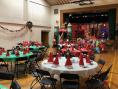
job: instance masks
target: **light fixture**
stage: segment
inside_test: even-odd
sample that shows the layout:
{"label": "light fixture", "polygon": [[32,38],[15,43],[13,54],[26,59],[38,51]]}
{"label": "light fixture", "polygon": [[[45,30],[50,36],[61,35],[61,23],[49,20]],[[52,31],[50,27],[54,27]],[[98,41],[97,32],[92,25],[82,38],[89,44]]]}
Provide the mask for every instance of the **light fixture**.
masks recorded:
{"label": "light fixture", "polygon": [[94,1],[93,3],[94,0],[71,0],[70,3],[73,3],[81,5],[87,5],[94,4]]}

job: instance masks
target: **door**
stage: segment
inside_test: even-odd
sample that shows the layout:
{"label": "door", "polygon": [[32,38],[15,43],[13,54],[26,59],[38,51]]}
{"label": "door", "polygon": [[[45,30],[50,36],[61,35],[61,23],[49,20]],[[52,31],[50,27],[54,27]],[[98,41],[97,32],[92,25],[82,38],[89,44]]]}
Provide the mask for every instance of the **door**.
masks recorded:
{"label": "door", "polygon": [[41,34],[41,41],[43,45],[48,46],[49,44],[49,37],[48,36],[49,32],[47,31],[42,31]]}

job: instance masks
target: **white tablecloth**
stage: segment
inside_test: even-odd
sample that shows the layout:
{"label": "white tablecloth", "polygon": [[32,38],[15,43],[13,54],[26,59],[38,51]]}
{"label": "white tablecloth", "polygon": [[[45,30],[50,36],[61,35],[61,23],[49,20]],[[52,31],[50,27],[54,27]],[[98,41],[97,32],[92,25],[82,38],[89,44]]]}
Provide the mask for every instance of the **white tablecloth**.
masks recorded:
{"label": "white tablecloth", "polygon": [[48,63],[47,60],[44,60],[41,64],[41,68],[48,71],[53,74],[67,73],[71,73],[78,74],[80,75],[78,76],[87,77],[91,75],[94,75],[96,73],[96,69],[98,66],[98,64],[96,62],[92,61],[92,65],[86,63],[86,61],[84,58],[84,66],[80,66],[79,63],[79,58],[77,57],[73,57],[71,58],[72,64],[72,68],[69,68],[65,66],[66,58],[65,57],[61,57],[60,59],[59,57],[59,64],[60,65],[56,66],[52,63]]}

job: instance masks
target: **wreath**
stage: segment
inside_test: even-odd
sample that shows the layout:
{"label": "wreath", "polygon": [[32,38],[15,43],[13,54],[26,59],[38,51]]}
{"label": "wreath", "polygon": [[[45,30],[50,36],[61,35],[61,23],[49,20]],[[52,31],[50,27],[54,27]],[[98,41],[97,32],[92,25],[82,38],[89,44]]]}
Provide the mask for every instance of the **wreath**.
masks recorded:
{"label": "wreath", "polygon": [[28,27],[28,28],[32,33],[31,27],[32,29],[33,25],[31,21],[29,21],[26,23],[26,27]]}

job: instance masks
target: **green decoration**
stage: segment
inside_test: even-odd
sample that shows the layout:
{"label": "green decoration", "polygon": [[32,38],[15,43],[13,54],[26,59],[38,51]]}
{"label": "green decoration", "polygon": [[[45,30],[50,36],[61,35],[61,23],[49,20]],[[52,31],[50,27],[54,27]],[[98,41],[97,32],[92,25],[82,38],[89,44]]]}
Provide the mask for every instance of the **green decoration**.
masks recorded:
{"label": "green decoration", "polygon": [[68,35],[69,40],[72,40],[72,25],[69,23],[67,27]]}
{"label": "green decoration", "polygon": [[56,44],[60,43],[59,42],[59,34],[58,29],[59,31],[59,26],[55,26],[54,29],[54,37],[56,40]]}

